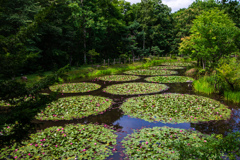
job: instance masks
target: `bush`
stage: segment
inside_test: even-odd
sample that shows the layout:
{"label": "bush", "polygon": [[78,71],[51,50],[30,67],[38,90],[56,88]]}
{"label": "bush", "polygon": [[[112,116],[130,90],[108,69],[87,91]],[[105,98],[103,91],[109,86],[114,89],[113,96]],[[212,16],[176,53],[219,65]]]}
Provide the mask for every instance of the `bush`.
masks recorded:
{"label": "bush", "polygon": [[235,58],[227,58],[221,59],[218,67],[217,70],[222,78],[228,85],[232,91],[236,91],[240,89],[240,61],[238,60],[234,57]]}

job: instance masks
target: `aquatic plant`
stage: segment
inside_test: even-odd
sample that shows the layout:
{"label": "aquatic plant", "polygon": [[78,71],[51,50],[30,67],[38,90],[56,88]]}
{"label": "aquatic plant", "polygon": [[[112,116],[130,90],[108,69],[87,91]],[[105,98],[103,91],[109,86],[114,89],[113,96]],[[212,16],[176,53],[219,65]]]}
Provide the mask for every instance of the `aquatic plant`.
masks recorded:
{"label": "aquatic plant", "polygon": [[165,62],[167,63],[163,63],[160,65],[164,65],[175,66],[186,66],[184,67],[189,66],[193,66],[193,63],[189,63],[175,62],[170,63],[172,62],[168,63],[170,62]]}
{"label": "aquatic plant", "polygon": [[77,159],[93,159],[97,157],[97,159],[104,159],[113,153],[113,146],[116,145],[116,139],[117,135],[114,134],[112,129],[104,128],[106,127],[91,124],[85,125],[78,124],[74,125],[71,124],[64,127],[58,126],[51,127],[44,130],[31,135],[29,140],[24,141],[20,144],[15,144],[2,149],[0,155],[0,159],[3,159],[9,157],[17,159],[75,159],[77,156]]}
{"label": "aquatic plant", "polygon": [[85,92],[89,92],[100,88],[101,86],[97,84],[93,83],[89,83],[84,82],[80,83],[70,83],[60,84],[48,87],[53,91],[57,91],[59,89],[61,93],[74,93]]}
{"label": "aquatic plant", "polygon": [[95,115],[104,111],[111,106],[112,101],[113,100],[102,97],[97,96],[93,96],[87,95],[89,96],[81,96],[73,97],[61,98],[56,101],[53,102],[46,107],[46,108],[36,115],[36,119],[43,120],[70,120],[76,118],[82,118],[91,115]]}
{"label": "aquatic plant", "polygon": [[226,106],[215,100],[208,98],[200,96],[184,94],[157,94],[159,95],[142,96],[138,97],[130,98],[122,104],[121,109],[123,110],[124,114],[132,116],[136,118],[140,118],[150,122],[159,121],[166,123],[179,123],[190,122],[195,123],[200,121],[221,120],[230,118],[231,110]]}
{"label": "aquatic plant", "polygon": [[224,96],[226,100],[235,102],[236,103],[240,103],[240,92],[225,91],[224,92]]}
{"label": "aquatic plant", "polygon": [[194,79],[190,77],[180,76],[158,76],[154,77],[149,77],[144,80],[151,82],[166,83],[177,83],[190,82],[194,81]]}
{"label": "aquatic plant", "polygon": [[108,75],[110,76],[99,77],[98,79],[105,81],[130,81],[135,80],[141,78],[137,76],[125,75]]}
{"label": "aquatic plant", "polygon": [[213,85],[211,85],[204,77],[202,78],[201,78],[197,80],[196,79],[193,83],[193,87],[195,91],[203,93],[210,94],[215,92],[215,89]]}
{"label": "aquatic plant", "polygon": [[[138,131],[134,131],[134,133],[129,135],[122,141],[123,145],[126,149],[124,151],[130,159],[188,159],[192,160],[197,159],[222,159],[223,156],[234,157],[239,154],[239,145],[240,141],[239,139],[240,133],[235,134],[231,134],[224,138],[218,139],[219,135],[213,135],[211,136],[197,132],[198,131],[174,128],[162,127],[154,127],[152,128],[145,128]],[[231,143],[233,143],[233,147],[231,147]]]}
{"label": "aquatic plant", "polygon": [[125,74],[140,75],[166,75],[177,74],[177,71],[163,70],[155,70],[145,69],[141,69],[139,70],[133,70],[124,72]]}
{"label": "aquatic plant", "polygon": [[130,95],[143,94],[159,92],[167,90],[169,87],[163,84],[144,83],[124,83],[122,84],[113,85],[106,87],[108,88],[103,89],[103,91],[113,94],[122,95]]}
{"label": "aquatic plant", "polygon": [[185,69],[185,67],[173,66],[155,66],[153,67],[148,68],[151,69],[156,70],[160,70],[173,69]]}

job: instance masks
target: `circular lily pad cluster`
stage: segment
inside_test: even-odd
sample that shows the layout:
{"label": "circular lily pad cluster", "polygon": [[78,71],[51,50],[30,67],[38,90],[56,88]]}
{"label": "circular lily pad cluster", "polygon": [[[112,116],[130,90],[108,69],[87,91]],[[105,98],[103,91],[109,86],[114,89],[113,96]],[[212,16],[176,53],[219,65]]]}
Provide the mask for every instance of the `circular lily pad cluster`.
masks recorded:
{"label": "circular lily pad cluster", "polygon": [[76,83],[60,84],[48,87],[53,91],[57,91],[59,88],[60,92],[65,93],[70,93],[87,92],[92,91],[100,88],[101,86],[97,84],[93,83],[87,83],[84,82],[80,83]]}
{"label": "circular lily pad cluster", "polygon": [[29,140],[22,142],[22,146],[12,146],[12,148],[8,148],[1,150],[0,158],[5,158],[11,156],[16,159],[75,159],[77,155],[77,159],[95,159],[97,156],[97,159],[104,159],[112,154],[113,145],[116,145],[116,137],[118,136],[113,133],[113,130],[105,128],[102,126],[92,125],[94,124],[84,125],[79,124],[75,125],[68,125],[64,127],[58,126],[48,128],[40,132],[31,135]]}
{"label": "circular lily pad cluster", "polygon": [[100,80],[107,81],[130,81],[135,80],[141,78],[137,76],[125,75],[108,75],[110,76],[99,77]]}
{"label": "circular lily pad cluster", "polygon": [[173,69],[184,69],[184,67],[174,66],[153,66],[155,67],[150,67],[150,69],[156,70],[160,70]]}
{"label": "circular lily pad cluster", "polygon": [[111,106],[112,100],[97,96],[92,96],[88,95],[90,96],[81,96],[73,97],[61,98],[56,101],[53,102],[49,105],[36,116],[37,119],[44,120],[62,120],[62,119],[66,120],[70,120],[76,118],[82,118],[91,115],[95,115],[99,113],[104,111]]}
{"label": "circular lily pad cluster", "polygon": [[190,77],[180,76],[158,76],[156,77],[151,77],[144,79],[147,81],[152,82],[167,83],[179,83],[186,82],[190,82],[194,81],[194,79]]}
{"label": "circular lily pad cluster", "polygon": [[[200,133],[195,131],[175,128],[159,127],[155,127],[151,128],[144,128],[139,131],[127,136],[122,142],[124,147],[126,148],[125,152],[129,157],[131,159],[179,159],[180,154],[176,147],[181,142],[181,146],[188,151],[193,148],[199,148],[205,146],[210,142],[214,142],[215,138]],[[212,154],[214,155],[209,155],[208,159],[214,159],[216,155]],[[194,152],[202,152],[200,150]],[[197,153],[200,155],[205,153]],[[186,152],[185,154],[190,154]]]}
{"label": "circular lily pad cluster", "polygon": [[188,63],[174,62],[176,63],[172,62],[173,63],[169,62],[165,62],[167,63],[162,63],[162,65],[175,66],[190,66],[194,65],[192,63]]}
{"label": "circular lily pad cluster", "polygon": [[105,91],[112,94],[123,95],[130,95],[143,94],[159,92],[164,91],[169,88],[169,87],[163,84],[144,83],[122,83],[124,84],[111,85],[104,89],[104,91]]}
{"label": "circular lily pad cluster", "polygon": [[142,69],[138,70],[134,70],[123,72],[127,74],[138,75],[166,75],[177,74],[177,71],[163,70],[155,70],[145,69]]}
{"label": "circular lily pad cluster", "polygon": [[176,123],[193,122],[195,123],[200,121],[221,120],[225,119],[230,118],[231,110],[226,106],[215,100],[208,98],[200,96],[184,94],[158,94],[160,95],[142,96],[134,98],[129,98],[121,107],[127,116],[128,115],[146,120],[151,122],[156,121],[160,121],[166,123]]}

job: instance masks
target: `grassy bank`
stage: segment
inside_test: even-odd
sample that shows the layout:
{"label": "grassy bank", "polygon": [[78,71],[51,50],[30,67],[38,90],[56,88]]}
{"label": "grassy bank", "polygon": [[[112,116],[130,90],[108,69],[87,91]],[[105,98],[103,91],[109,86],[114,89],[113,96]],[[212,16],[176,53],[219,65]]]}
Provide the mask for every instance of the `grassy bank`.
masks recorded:
{"label": "grassy bank", "polygon": [[[80,80],[91,79],[100,76],[106,75],[119,74],[125,71],[137,69],[142,69],[147,68],[153,66],[160,65],[165,62],[169,62],[184,61],[182,60],[173,59],[169,59],[163,58],[165,59],[151,60],[147,62],[137,62],[130,64],[118,64],[107,66],[101,66],[91,65],[87,65],[80,67],[71,67],[70,71],[66,73],[65,77],[63,79],[59,79],[59,83],[68,82],[70,82],[74,80]],[[28,78],[27,85],[30,86],[35,82],[53,73],[54,72],[49,71],[47,72],[42,73],[42,75],[37,74],[25,75]],[[20,81],[21,81],[21,77],[16,78]]]}
{"label": "grassy bank", "polygon": [[240,90],[239,92],[225,91],[224,94],[225,99],[229,101],[235,102],[236,103],[240,103]]}
{"label": "grassy bank", "polygon": [[240,91],[231,91],[231,90],[227,83],[225,82],[221,79],[216,79],[216,76],[212,76],[214,75],[210,76],[205,76],[198,79],[193,82],[193,87],[196,92],[199,92],[204,93],[209,95],[213,93],[222,94],[223,94],[225,100],[230,101],[237,103],[240,103]]}
{"label": "grassy bank", "polygon": [[215,92],[215,90],[214,86],[210,83],[208,81],[208,77],[203,77],[198,80],[195,80],[193,83],[194,90],[198,92],[204,93],[209,95]]}

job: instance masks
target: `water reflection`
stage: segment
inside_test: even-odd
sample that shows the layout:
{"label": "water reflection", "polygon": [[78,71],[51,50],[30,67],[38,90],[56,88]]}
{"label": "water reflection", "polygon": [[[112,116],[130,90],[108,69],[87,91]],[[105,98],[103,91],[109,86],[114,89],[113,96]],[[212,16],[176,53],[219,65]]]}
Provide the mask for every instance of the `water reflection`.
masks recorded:
{"label": "water reflection", "polygon": [[[126,95],[113,95],[102,91],[102,89],[110,85],[124,83],[126,82],[106,82],[96,79],[85,81],[86,82],[93,82],[101,85],[102,87],[99,89],[91,92],[76,94],[78,93],[64,94],[59,94],[58,98],[63,97],[83,95],[93,95],[100,96],[112,99],[114,103],[107,111],[102,114],[87,117],[82,119],[78,119],[67,121],[62,120],[60,121],[39,121],[35,120],[34,122],[39,124],[39,123],[43,124],[37,129],[44,129],[53,126],[63,126],[67,124],[74,123],[81,123],[85,124],[90,123],[106,124],[114,127],[118,136],[116,150],[117,148],[117,153],[113,153],[115,154],[107,159],[123,159],[125,155],[124,155],[122,146],[120,142],[121,142],[126,135],[133,133],[133,130],[138,130],[142,128],[149,127],[153,127],[157,126],[159,127],[166,126],[175,128],[190,129],[194,129],[200,132],[208,134],[226,134],[233,131],[240,131],[240,111],[237,105],[223,101],[219,95],[213,95],[209,96],[204,94],[196,93],[199,95],[215,99],[222,102],[229,106],[230,109],[232,109],[232,113],[231,118],[227,120],[215,121],[204,122],[192,123],[187,123],[173,124],[158,122],[148,122],[144,120],[130,117],[130,116],[124,114],[120,108],[121,104],[128,98],[135,97],[134,95],[124,96]],[[159,94],[168,93],[197,94],[192,90],[191,83],[176,83],[172,84],[165,84],[171,88],[164,92],[159,92]],[[138,76],[142,78],[132,81],[128,81],[128,83],[143,82],[147,82],[143,79],[150,76]],[[177,70],[179,74],[177,75],[182,76],[185,70]],[[152,95],[157,93],[147,94],[148,95]],[[48,89],[44,92],[50,92]],[[79,82],[78,80],[74,82]]]}

